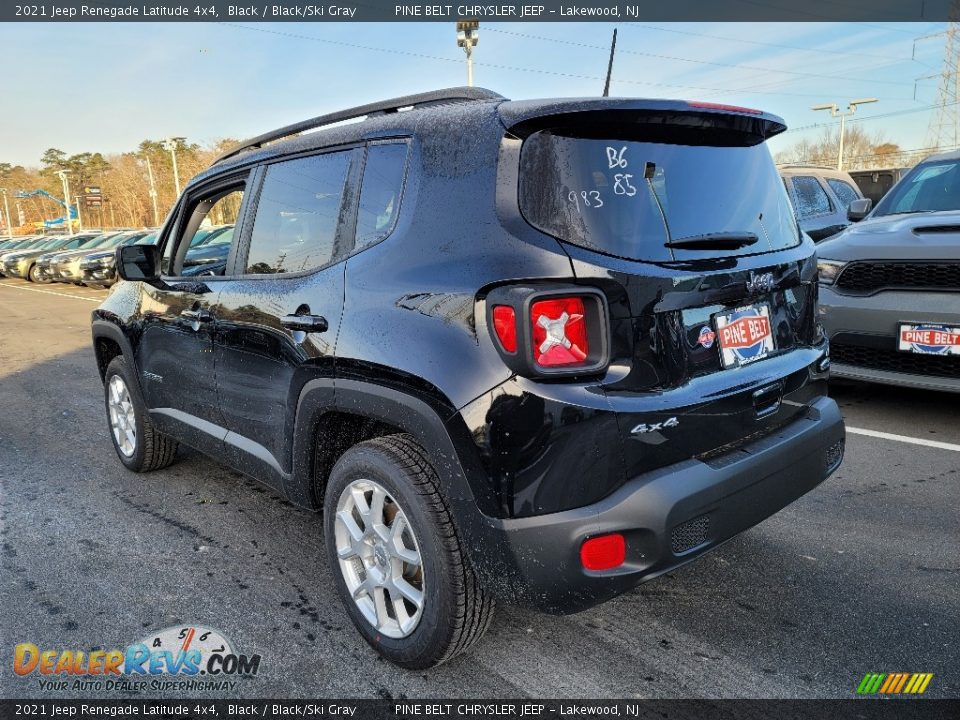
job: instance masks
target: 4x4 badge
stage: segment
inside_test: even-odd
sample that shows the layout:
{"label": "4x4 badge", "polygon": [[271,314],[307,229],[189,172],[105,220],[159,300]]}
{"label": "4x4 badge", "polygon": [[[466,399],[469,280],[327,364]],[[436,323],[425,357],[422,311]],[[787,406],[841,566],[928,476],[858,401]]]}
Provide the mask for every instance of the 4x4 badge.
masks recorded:
{"label": "4x4 badge", "polygon": [[672,417],[660,423],[641,423],[637,425],[631,430],[631,434],[641,434],[658,431],[664,428],[670,428],[679,426],[680,423],[676,417]]}
{"label": "4x4 badge", "polygon": [[747,291],[753,293],[764,292],[768,292],[774,288],[776,281],[772,272],[756,274],[751,271],[750,278],[746,283],[746,287]]}

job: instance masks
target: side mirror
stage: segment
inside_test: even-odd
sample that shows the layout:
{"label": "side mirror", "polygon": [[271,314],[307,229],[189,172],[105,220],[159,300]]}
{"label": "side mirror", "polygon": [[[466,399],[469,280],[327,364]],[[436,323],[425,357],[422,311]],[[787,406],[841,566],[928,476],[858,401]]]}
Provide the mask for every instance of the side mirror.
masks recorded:
{"label": "side mirror", "polygon": [[160,254],[158,246],[153,245],[130,245],[117,248],[115,262],[118,274],[124,280],[131,280],[150,281],[159,279]]}
{"label": "side mirror", "polygon": [[861,198],[852,201],[848,207],[847,218],[852,222],[857,222],[865,218],[872,208],[872,200],[869,198]]}

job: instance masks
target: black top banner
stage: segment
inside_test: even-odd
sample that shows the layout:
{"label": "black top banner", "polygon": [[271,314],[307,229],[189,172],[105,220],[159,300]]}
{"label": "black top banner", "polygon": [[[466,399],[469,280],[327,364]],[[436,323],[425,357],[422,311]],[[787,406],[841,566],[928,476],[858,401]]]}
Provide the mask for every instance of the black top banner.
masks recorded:
{"label": "black top banner", "polygon": [[547,0],[456,2],[445,0],[429,3],[422,0],[339,0],[335,3],[304,0],[255,0],[251,2],[215,0],[149,0],[145,3],[122,0],[57,0],[53,2],[20,3],[0,2],[0,21],[41,22],[215,22],[230,21],[257,22],[357,22],[390,21],[445,22],[464,20],[527,22],[595,21],[610,22],[632,21],[785,22],[929,22],[950,20],[951,0],[765,0]]}

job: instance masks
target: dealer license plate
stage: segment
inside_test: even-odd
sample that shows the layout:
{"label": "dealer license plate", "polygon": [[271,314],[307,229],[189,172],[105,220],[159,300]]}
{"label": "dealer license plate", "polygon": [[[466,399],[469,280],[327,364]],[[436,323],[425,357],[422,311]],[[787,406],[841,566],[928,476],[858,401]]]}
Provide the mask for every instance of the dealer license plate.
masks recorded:
{"label": "dealer license plate", "polygon": [[743,307],[728,313],[714,315],[714,319],[723,368],[737,367],[763,359],[775,348],[770,319],[769,305],[758,304]]}
{"label": "dealer license plate", "polygon": [[912,353],[942,355],[960,355],[960,327],[948,326],[931,323],[927,324],[899,324],[898,350]]}

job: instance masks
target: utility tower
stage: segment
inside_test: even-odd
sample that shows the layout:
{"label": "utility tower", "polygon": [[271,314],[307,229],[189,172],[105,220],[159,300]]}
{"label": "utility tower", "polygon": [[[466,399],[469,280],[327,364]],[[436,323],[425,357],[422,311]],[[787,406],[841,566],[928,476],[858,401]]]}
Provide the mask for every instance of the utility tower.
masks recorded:
{"label": "utility tower", "polygon": [[960,63],[960,0],[953,0],[950,9],[950,17],[947,28],[942,34],[945,38],[943,61],[939,82],[938,98],[930,120],[927,137],[926,148],[953,149],[960,146],[960,74],[958,67]]}

